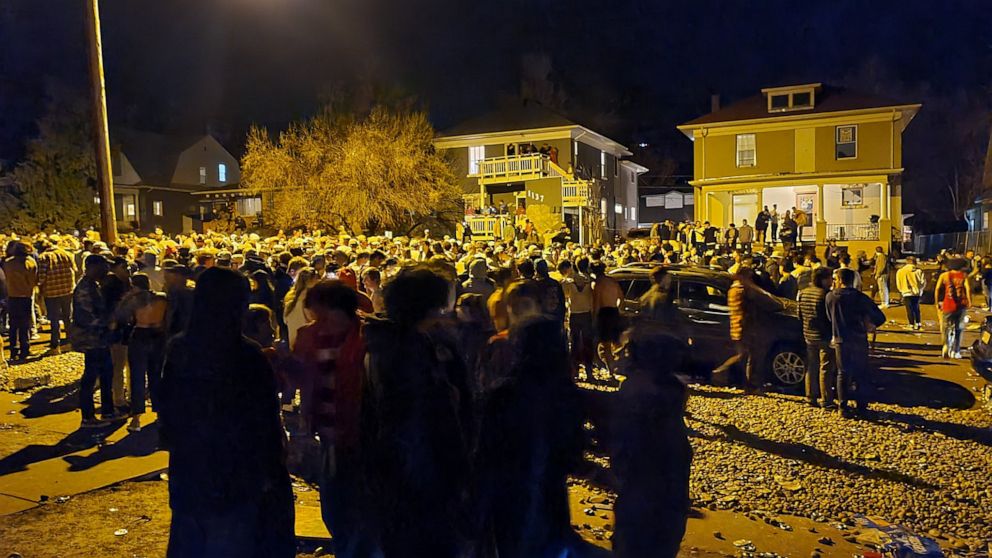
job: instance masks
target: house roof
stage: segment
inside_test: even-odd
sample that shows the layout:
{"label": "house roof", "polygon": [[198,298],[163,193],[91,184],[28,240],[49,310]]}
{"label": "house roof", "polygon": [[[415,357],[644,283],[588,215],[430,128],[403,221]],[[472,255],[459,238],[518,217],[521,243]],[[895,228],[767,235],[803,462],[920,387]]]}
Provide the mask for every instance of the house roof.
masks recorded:
{"label": "house roof", "polygon": [[691,128],[709,124],[713,124],[755,120],[775,119],[827,113],[889,107],[905,107],[911,104],[884,97],[857,92],[841,87],[824,86],[816,91],[814,108],[810,110],[797,110],[778,112],[769,112],[765,94],[758,94],[741,100],[725,107],[682,124],[679,128]]}
{"label": "house roof", "polygon": [[448,137],[502,132],[519,130],[574,126],[581,126],[556,112],[532,101],[526,101],[509,106],[469,119],[441,132],[439,137]]}
{"label": "house roof", "polygon": [[[125,129],[113,131],[111,138],[112,149],[123,153],[134,168],[144,185],[170,186],[181,154],[187,149],[204,137],[204,135],[168,135]],[[116,174],[120,169],[114,169]]]}

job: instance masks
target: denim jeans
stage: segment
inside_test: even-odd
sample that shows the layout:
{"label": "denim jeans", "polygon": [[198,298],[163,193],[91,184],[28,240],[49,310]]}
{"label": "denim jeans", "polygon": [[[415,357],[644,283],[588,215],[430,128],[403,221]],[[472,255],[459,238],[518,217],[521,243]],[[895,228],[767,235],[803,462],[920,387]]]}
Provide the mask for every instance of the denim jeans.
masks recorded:
{"label": "denim jeans", "polygon": [[942,314],[943,321],[944,345],[951,354],[960,352],[961,342],[964,326],[964,317],[965,311],[962,309],[957,311]]}
{"label": "denim jeans", "polygon": [[97,379],[99,379],[101,394],[101,411],[104,416],[112,415],[114,411],[112,385],[113,365],[109,348],[97,348],[84,351],[84,369],[80,384],[80,409],[84,420],[95,418],[94,401],[94,390]]}
{"label": "denim jeans", "polygon": [[56,297],[45,297],[45,304],[47,315],[50,322],[51,334],[50,347],[54,349],[60,347],[61,329],[60,321],[68,324],[71,318],[71,295]]}
{"label": "denim jeans", "polygon": [[914,296],[908,295],[903,297],[903,304],[906,309],[908,323],[911,325],[921,324],[920,296]]}
{"label": "denim jeans", "polygon": [[870,384],[869,357],[869,348],[866,340],[846,340],[836,347],[837,367],[837,380],[836,384],[838,404],[844,406],[847,402],[852,400],[856,402],[859,409],[867,409]]}
{"label": "denim jeans", "polygon": [[136,328],[133,333],[127,346],[130,375],[129,379],[130,387],[130,411],[132,415],[139,415],[145,412],[146,390],[146,378],[147,380],[147,390],[150,394],[152,403],[152,409],[157,411],[158,405],[158,388],[161,377],[166,337],[163,331],[149,328]]}
{"label": "denim jeans", "polygon": [[11,359],[26,358],[30,355],[30,344],[32,321],[32,299],[28,297],[9,297],[7,305],[9,320],[9,332]]}

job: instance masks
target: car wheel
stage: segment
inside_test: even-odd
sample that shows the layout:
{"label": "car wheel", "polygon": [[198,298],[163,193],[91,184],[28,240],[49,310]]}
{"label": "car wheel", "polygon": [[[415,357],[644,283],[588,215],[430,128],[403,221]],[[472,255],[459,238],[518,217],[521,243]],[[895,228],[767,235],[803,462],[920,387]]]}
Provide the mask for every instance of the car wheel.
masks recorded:
{"label": "car wheel", "polygon": [[806,368],[805,358],[798,352],[792,348],[779,348],[774,351],[770,364],[771,371],[777,381],[783,385],[790,386],[801,384],[805,380]]}

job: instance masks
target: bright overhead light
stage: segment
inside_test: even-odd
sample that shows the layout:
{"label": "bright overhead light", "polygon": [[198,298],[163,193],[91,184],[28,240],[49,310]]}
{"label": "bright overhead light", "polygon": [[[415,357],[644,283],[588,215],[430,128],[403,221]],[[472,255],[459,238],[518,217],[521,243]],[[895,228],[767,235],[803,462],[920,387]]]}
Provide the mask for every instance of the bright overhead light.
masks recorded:
{"label": "bright overhead light", "polygon": [[648,147],[649,144],[645,142],[641,142],[637,144],[639,148],[644,148]]}

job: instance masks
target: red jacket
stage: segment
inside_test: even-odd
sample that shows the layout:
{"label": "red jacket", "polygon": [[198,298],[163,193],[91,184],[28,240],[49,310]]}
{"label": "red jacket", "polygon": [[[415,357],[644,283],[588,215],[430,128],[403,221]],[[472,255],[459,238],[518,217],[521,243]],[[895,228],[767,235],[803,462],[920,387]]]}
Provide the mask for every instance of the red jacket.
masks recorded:
{"label": "red jacket", "polygon": [[[329,395],[322,382],[328,373],[334,374],[332,401],[322,402],[333,404],[333,428],[335,432],[335,445],[342,447],[355,447],[359,439],[359,424],[361,408],[362,380],[365,370],[366,347],[358,320],[342,341],[329,345],[331,338],[321,333],[319,323],[314,322],[299,329],[294,352],[303,366],[304,373],[301,392],[302,413],[314,430],[325,425],[328,417],[320,415],[321,402],[317,399]],[[334,367],[330,372],[321,361],[320,351],[337,348],[338,352]]]}

